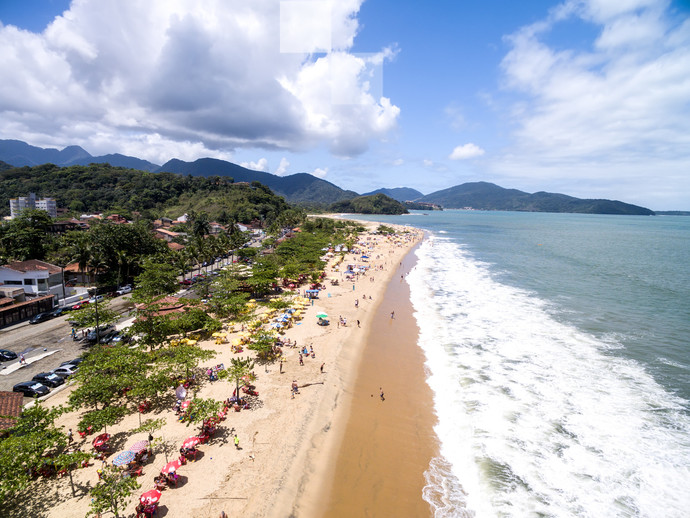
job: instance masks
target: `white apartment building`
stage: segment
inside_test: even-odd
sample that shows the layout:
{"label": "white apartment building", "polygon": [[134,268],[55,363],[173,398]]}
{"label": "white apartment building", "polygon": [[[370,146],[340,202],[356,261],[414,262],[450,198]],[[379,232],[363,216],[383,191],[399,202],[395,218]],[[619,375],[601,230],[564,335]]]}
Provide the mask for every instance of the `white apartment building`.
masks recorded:
{"label": "white apartment building", "polygon": [[57,218],[57,208],[56,201],[52,198],[36,199],[36,195],[34,193],[30,193],[28,197],[19,197],[10,199],[10,204],[11,218],[15,218],[19,216],[21,212],[27,209],[37,209],[46,211],[51,218]]}

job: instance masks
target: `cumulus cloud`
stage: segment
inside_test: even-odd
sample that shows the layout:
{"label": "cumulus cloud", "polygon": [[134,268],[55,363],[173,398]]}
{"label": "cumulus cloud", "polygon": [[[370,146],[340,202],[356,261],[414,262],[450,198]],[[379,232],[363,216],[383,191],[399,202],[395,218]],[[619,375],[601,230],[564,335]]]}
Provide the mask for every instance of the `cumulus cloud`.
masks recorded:
{"label": "cumulus cloud", "polygon": [[284,156],[280,161],[279,165],[274,174],[281,176],[286,175],[288,172],[288,168],[290,164],[290,163]]}
{"label": "cumulus cloud", "polygon": [[466,144],[460,145],[454,148],[449,157],[450,159],[455,160],[461,160],[473,158],[484,155],[485,151],[474,143],[468,143]]}
{"label": "cumulus cloud", "polygon": [[268,172],[268,162],[266,158],[261,158],[257,161],[241,162],[241,166],[249,169],[259,171]]}
{"label": "cumulus cloud", "polygon": [[[690,159],[690,117],[688,111],[690,84],[690,20],[684,15],[668,10],[669,2],[665,0],[575,0],[562,3],[543,21],[523,28],[506,39],[511,49],[502,61],[505,88],[512,94],[522,94],[519,102],[511,106],[516,127],[515,144],[496,166],[503,172],[546,178],[574,176],[595,184],[601,179],[647,179],[648,187],[657,193],[659,186],[653,186],[657,173],[666,174],[677,190],[679,178],[686,178]],[[564,48],[550,44],[549,35],[558,30],[562,22],[586,23],[598,31],[591,44],[582,48]],[[685,187],[690,188],[690,181],[684,180]]]}
{"label": "cumulus cloud", "polygon": [[310,174],[319,178],[323,178],[327,175],[329,167],[324,167],[326,168],[317,168],[313,170]]}
{"label": "cumulus cloud", "polygon": [[[152,136],[159,149],[151,148],[139,156],[153,161],[180,155],[177,148],[197,149],[209,156],[228,155],[241,146],[300,151],[326,143],[336,154],[350,156],[364,151],[372,139],[380,139],[397,124],[399,109],[388,99],[373,92],[368,72],[392,54],[387,48],[363,58],[350,52],[358,29],[357,15],[362,0],[319,2],[329,13],[328,23],[319,17],[321,9],[303,9],[301,16],[291,18],[293,44],[302,45],[302,52],[281,52],[281,6],[293,3],[276,0],[202,0],[198,2],[121,0],[117,2],[81,0],[52,22],[41,35],[8,26],[0,26],[0,74],[4,79],[0,94],[0,138],[20,138],[38,146],[78,144],[95,154],[135,148]],[[316,56],[303,50],[317,44],[298,40],[308,26],[327,27],[331,38],[327,54]],[[348,101],[334,106],[332,99]],[[108,141],[107,149],[98,146]]]}

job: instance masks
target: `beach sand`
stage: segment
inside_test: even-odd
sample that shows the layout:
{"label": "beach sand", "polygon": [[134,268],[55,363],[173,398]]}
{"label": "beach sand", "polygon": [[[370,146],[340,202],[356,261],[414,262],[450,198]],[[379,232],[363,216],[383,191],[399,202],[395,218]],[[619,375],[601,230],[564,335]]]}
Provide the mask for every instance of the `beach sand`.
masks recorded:
{"label": "beach sand", "polygon": [[[403,493],[410,496],[404,508],[415,512],[400,512],[393,515],[421,516],[431,514],[421,498],[422,474],[432,454],[430,395],[423,378],[421,353],[414,346],[416,332],[405,281],[400,283],[400,262],[422,235],[418,230],[406,241],[363,235],[363,243],[377,245],[369,252],[372,269],[353,285],[342,278],[343,265],[362,262],[357,255],[348,254],[339,268],[327,267],[326,289],[307,311],[303,320],[286,331],[284,337],[314,348],[316,358],[305,358],[303,367],[299,364],[297,348],[284,348],[283,374],[278,363],[255,366],[259,399],[252,409],[229,413],[210,442],[200,447],[201,457],[180,468],[181,484],[162,493],[159,515],[170,517],[217,517],[223,510],[230,516],[283,517],[392,515],[381,510],[397,505]],[[17,499],[17,508],[4,510],[10,516],[82,517],[88,511],[90,498],[86,490],[96,484],[98,463],[72,472],[78,495],[72,496],[68,477],[37,481]],[[141,418],[166,418],[166,426],[153,434],[170,444],[169,458],[176,458],[181,441],[199,432],[199,427],[178,422],[171,409],[145,415]],[[147,435],[128,432],[139,424],[139,415],[133,414],[107,430],[113,435],[114,454]],[[153,479],[167,460],[159,451],[137,480],[141,485],[121,515],[132,516],[138,495],[153,487]],[[222,399],[231,396],[234,387],[226,381],[203,382],[196,397]],[[229,345],[203,341],[200,346],[217,351],[218,355],[201,367],[229,363],[233,355]],[[76,430],[80,412],[65,413],[58,424]],[[47,400],[49,405],[66,403],[69,387]],[[323,310],[330,316],[331,326],[317,326],[315,314]],[[361,506],[352,501],[343,507],[346,494],[354,489],[361,494]],[[290,386],[296,379],[301,392],[292,400]],[[395,301],[396,318],[390,323],[389,300]],[[92,451],[90,436],[81,442],[83,451]],[[374,425],[373,431],[359,428],[364,420]],[[337,326],[339,314],[348,320],[347,327]],[[241,449],[235,449],[231,439],[237,432]],[[380,401],[378,386],[384,387],[386,401]],[[329,279],[339,279],[340,286],[330,286]],[[353,450],[359,460],[352,464]],[[360,445],[354,450],[351,441]]]}

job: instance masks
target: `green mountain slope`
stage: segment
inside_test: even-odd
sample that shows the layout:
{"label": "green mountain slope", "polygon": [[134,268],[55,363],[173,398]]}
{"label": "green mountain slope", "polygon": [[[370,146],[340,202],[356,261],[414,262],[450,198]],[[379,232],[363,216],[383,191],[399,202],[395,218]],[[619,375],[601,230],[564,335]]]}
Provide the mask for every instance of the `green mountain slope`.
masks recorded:
{"label": "green mountain slope", "polygon": [[377,194],[383,194],[391,198],[401,202],[416,200],[424,196],[421,192],[415,189],[404,187],[399,187],[397,188],[381,188],[374,191],[362,194],[362,196],[365,196]]}
{"label": "green mountain slope", "polygon": [[376,195],[361,196],[348,200],[339,201],[331,205],[328,210],[332,212],[347,213],[374,214],[390,214],[395,215],[409,213],[403,204],[383,194],[374,194]]}
{"label": "green mountain slope", "polygon": [[169,172],[187,175],[208,177],[212,176],[231,177],[236,182],[249,182],[258,181],[267,186],[276,194],[284,196],[288,202],[295,203],[330,204],[337,201],[351,198],[358,195],[353,191],[347,191],[340,188],[331,183],[306,173],[299,173],[283,177],[260,171],[251,170],[230,162],[216,159],[206,158],[190,162],[186,162],[176,159],[171,160],[162,166],[159,171]]}
{"label": "green mountain slope", "polygon": [[415,201],[440,204],[445,208],[471,208],[479,210],[527,211],[534,212],[556,212],[602,214],[635,215],[654,215],[654,212],[646,208],[613,200],[597,199],[581,199],[562,194],[542,192],[532,194],[514,189],[507,189],[488,182],[473,182],[456,186],[429,194]]}

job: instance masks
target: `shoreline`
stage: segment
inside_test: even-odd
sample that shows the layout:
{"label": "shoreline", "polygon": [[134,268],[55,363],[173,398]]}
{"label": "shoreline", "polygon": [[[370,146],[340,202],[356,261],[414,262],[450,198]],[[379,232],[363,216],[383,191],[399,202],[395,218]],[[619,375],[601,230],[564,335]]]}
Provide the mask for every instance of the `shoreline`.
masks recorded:
{"label": "shoreline", "polygon": [[[432,512],[430,504],[423,500],[423,490],[426,484],[425,473],[439,449],[433,431],[435,420],[431,390],[426,383],[423,352],[418,346],[418,329],[410,296],[409,286],[402,277],[416,265],[414,251],[418,242],[404,256],[387,285],[384,297],[374,310],[352,393],[344,430],[337,451],[337,457],[324,481],[327,490],[323,493],[321,501],[325,516],[430,516]],[[393,319],[390,311],[396,312]]]}

